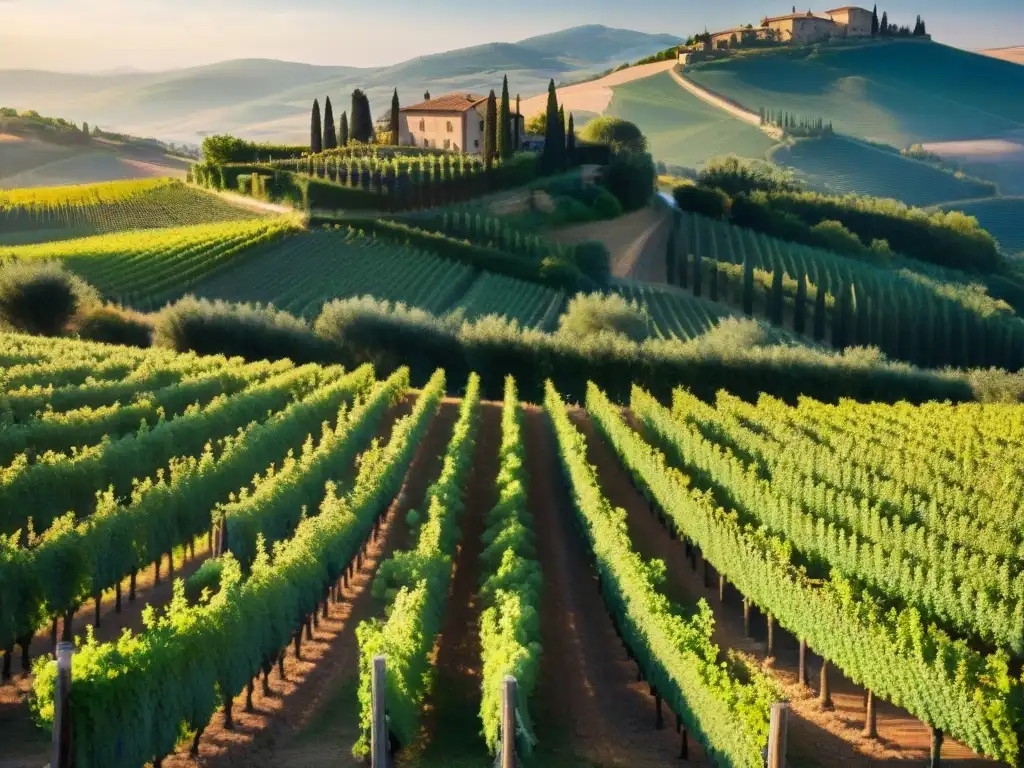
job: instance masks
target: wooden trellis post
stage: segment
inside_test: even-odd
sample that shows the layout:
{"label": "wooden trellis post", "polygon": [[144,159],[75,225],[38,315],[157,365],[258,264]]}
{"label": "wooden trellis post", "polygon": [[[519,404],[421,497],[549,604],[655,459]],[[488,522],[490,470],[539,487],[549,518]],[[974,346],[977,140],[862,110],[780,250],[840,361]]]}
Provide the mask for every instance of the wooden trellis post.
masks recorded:
{"label": "wooden trellis post", "polygon": [[786,755],[788,724],[790,706],[789,702],[777,702],[772,705],[768,745],[767,768],[786,768]]}
{"label": "wooden trellis post", "polygon": [[516,768],[516,720],[517,692],[517,681],[514,676],[508,675],[503,679],[502,702],[502,741],[501,768]]}
{"label": "wooden trellis post", "polygon": [[74,643],[62,640],[58,645],[57,654],[58,673],[55,684],[54,705],[54,714],[52,734],[52,748],[50,768],[70,768],[72,764],[72,726],[69,708],[72,658],[74,651]]}

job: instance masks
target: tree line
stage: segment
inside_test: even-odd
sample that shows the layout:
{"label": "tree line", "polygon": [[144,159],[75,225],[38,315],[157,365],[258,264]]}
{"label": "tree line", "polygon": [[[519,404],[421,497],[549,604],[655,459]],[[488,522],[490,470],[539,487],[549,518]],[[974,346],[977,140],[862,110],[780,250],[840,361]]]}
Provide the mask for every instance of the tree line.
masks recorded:
{"label": "tree line", "polygon": [[919,37],[927,35],[926,23],[919,14],[916,18],[914,28],[904,25],[900,26],[889,21],[888,13],[884,10],[880,19],[877,5],[875,5],[873,11],[871,32],[873,37]]}

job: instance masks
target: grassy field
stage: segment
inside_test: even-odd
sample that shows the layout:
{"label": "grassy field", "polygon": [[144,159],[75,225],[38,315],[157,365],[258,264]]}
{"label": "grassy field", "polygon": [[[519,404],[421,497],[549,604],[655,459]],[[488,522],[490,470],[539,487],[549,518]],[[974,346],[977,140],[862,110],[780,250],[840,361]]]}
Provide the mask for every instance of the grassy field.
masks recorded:
{"label": "grassy field", "polygon": [[937,44],[913,41],[855,46],[790,49],[749,55],[698,65],[688,70],[688,75],[695,81],[756,111],[761,107],[831,120],[837,132],[903,147],[913,143],[991,137],[1024,127],[1024,67]]}
{"label": "grassy field", "polygon": [[702,166],[713,157],[732,153],[743,157],[764,158],[774,141],[757,128],[734,118],[721,110],[700,100],[679,86],[667,72],[616,87],[607,113],[634,122],[648,139],[654,159],[665,163],[696,168]]}
{"label": "grassy field", "polygon": [[474,280],[475,272],[470,266],[345,231],[321,231],[299,234],[280,241],[234,268],[196,286],[195,293],[203,298],[272,303],[277,307],[308,319],[316,318],[325,303],[337,298],[347,298],[367,295],[420,308],[435,313],[443,313],[460,297]]}
{"label": "grassy field", "polygon": [[809,188],[832,194],[855,193],[900,200],[910,205],[926,206],[951,200],[985,197],[990,190],[981,184],[957,178],[936,168],[869,145],[837,136],[812,140],[803,140],[779,148],[770,154],[773,162],[793,169]]}
{"label": "grassy field", "polygon": [[155,309],[166,299],[178,296],[259,244],[269,241],[299,226],[294,216],[230,221],[184,227],[122,232],[68,240],[4,248],[0,246],[0,260],[58,259],[63,262],[108,298],[142,309]]}
{"label": "grassy field", "polygon": [[955,203],[943,207],[947,210],[960,210],[977,218],[982,226],[996,238],[1004,251],[1012,255],[1024,256],[1024,198],[1020,197],[989,199],[959,204]]}
{"label": "grassy field", "polygon": [[256,219],[265,215],[250,208],[235,205],[220,197],[201,191],[170,178],[159,178],[72,186],[0,190],[0,244],[20,244],[123,231],[183,226],[223,221]]}

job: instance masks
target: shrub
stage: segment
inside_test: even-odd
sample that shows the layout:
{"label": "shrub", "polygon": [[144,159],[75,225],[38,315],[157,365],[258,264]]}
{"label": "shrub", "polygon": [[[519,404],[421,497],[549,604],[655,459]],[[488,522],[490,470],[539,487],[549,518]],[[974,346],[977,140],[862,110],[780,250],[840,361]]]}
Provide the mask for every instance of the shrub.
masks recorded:
{"label": "shrub", "polygon": [[857,236],[837,221],[831,220],[823,220],[810,229],[821,247],[846,255],[855,256],[864,254],[865,248]]}
{"label": "shrub", "polygon": [[730,214],[732,202],[729,196],[720,189],[684,184],[673,189],[673,197],[680,209],[693,212],[714,219],[727,219]]}
{"label": "shrub", "polygon": [[144,315],[110,305],[91,310],[77,324],[77,332],[80,338],[101,342],[146,348],[152,344],[153,323]]}
{"label": "shrub", "polygon": [[13,262],[0,263],[0,316],[7,325],[19,331],[47,336],[56,336],[63,332],[79,312],[86,311],[98,302],[98,295],[94,289],[77,276],[67,272],[59,262]]}
{"label": "shrub", "polygon": [[560,319],[559,328],[561,333],[583,336],[589,336],[606,333],[618,334],[634,342],[643,341],[650,336],[651,320],[647,312],[635,302],[630,302],[618,294],[594,294],[586,295],[580,294],[571,299],[565,312]]}
{"label": "shrub", "polygon": [[597,193],[591,205],[593,211],[597,218],[603,220],[615,219],[623,214],[623,207],[617,198],[607,190],[603,188],[598,188]]}
{"label": "shrub", "polygon": [[698,183],[703,186],[720,189],[731,196],[759,191],[770,192],[783,192],[796,191],[801,188],[793,179],[792,174],[780,167],[764,161],[741,159],[734,156],[712,159],[698,176]]}
{"label": "shrub", "polygon": [[223,301],[199,300],[192,296],[187,296],[173,304],[167,306],[156,315],[153,334],[153,345],[172,348],[179,352],[192,351],[202,354],[221,354],[244,357],[250,360],[275,360],[288,358],[297,363],[336,361],[338,351],[314,335],[303,321],[270,306],[228,303]]}
{"label": "shrub", "polygon": [[580,138],[587,143],[609,145],[614,153],[624,152],[636,154],[646,154],[648,150],[648,143],[645,136],[635,124],[617,117],[603,116],[590,121],[580,132]]}
{"label": "shrub", "polygon": [[569,196],[564,196],[557,199],[555,210],[550,217],[550,224],[554,226],[576,223],[586,223],[594,220],[595,214],[591,208],[576,198]]}
{"label": "shrub", "polygon": [[602,241],[586,241],[573,246],[573,259],[581,272],[603,288],[608,286],[611,276],[611,255],[609,249]]}
{"label": "shrub", "polygon": [[637,210],[647,205],[654,191],[657,175],[650,154],[616,153],[605,170],[602,183],[619,201],[624,211]]}
{"label": "shrub", "polygon": [[309,147],[300,145],[284,145],[260,144],[228,135],[218,135],[205,138],[202,145],[203,154],[208,162],[219,164],[235,162],[247,162],[266,161],[270,159],[296,158],[309,153]]}

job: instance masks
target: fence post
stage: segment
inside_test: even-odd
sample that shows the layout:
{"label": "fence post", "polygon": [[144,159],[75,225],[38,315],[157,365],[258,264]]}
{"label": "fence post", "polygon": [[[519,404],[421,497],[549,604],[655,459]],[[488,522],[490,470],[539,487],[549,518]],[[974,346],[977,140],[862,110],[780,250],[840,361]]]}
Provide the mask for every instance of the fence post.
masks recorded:
{"label": "fence post", "polygon": [[58,673],[55,684],[53,729],[52,738],[51,768],[70,768],[72,761],[71,741],[72,737],[72,726],[69,709],[69,698],[71,682],[71,669],[74,644],[68,641],[62,641],[58,644],[57,653]]}
{"label": "fence post", "polygon": [[515,714],[517,702],[517,682],[515,677],[511,675],[506,675],[503,681],[502,712],[502,757],[501,768],[516,768],[516,723]]}
{"label": "fence post", "polygon": [[388,753],[389,741],[385,708],[386,676],[386,661],[383,655],[373,657],[372,666],[372,711],[371,744],[372,768],[389,768],[389,757]]}
{"label": "fence post", "polygon": [[785,768],[788,725],[790,706],[789,702],[776,702],[772,704],[768,745],[768,757],[767,768]]}

